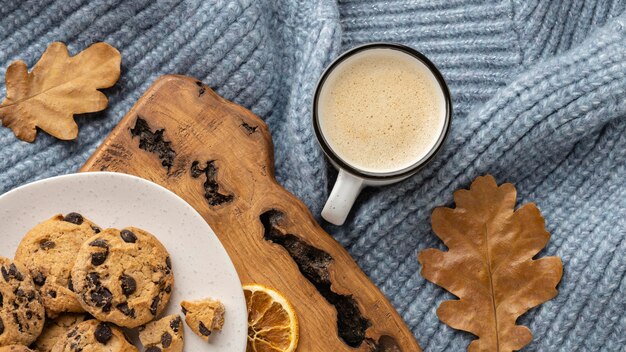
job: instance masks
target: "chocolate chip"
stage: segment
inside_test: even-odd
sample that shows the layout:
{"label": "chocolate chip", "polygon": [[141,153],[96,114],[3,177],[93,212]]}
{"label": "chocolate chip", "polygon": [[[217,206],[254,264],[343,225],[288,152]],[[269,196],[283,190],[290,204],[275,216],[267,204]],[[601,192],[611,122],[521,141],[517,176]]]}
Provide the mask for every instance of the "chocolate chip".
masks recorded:
{"label": "chocolate chip", "polygon": [[131,318],[135,318],[135,310],[129,307],[127,302],[125,302],[120,304],[119,304],[115,307],[119,310],[125,315],[131,317]]}
{"label": "chocolate chip", "polygon": [[150,308],[150,311],[152,315],[156,315],[157,313],[157,309],[159,304],[160,298],[158,295],[153,298]]}
{"label": "chocolate chip", "polygon": [[33,315],[32,311],[28,310],[25,313],[25,315],[28,320],[32,319]]}
{"label": "chocolate chip", "polygon": [[203,322],[200,322],[199,325],[199,331],[202,335],[207,336],[211,335],[211,330],[210,330],[205,326]]}
{"label": "chocolate chip", "polygon": [[100,323],[96,328],[94,334],[96,340],[102,344],[105,344],[111,339],[112,335],[112,331],[108,324],[106,323]]}
{"label": "chocolate chip", "polygon": [[107,241],[106,241],[102,239],[97,239],[93,241],[88,244],[93,247],[104,248],[105,250],[104,252],[100,252],[92,253],[91,256],[91,261],[92,265],[97,266],[103,264],[106,260],[108,256],[109,252],[109,247]]}
{"label": "chocolate chip", "polygon": [[165,292],[169,294],[170,292],[171,294],[171,285],[169,285],[165,287],[164,290]]}
{"label": "chocolate chip", "polygon": [[27,296],[28,302],[32,302],[36,297],[35,291],[29,291],[27,294]]}
{"label": "chocolate chip", "polygon": [[103,311],[107,312],[110,311],[112,299],[113,299],[111,292],[106,288],[102,286],[96,286],[96,288],[91,291],[90,297],[92,301],[96,307],[101,307]]}
{"label": "chocolate chip", "polygon": [[2,335],[4,331],[4,324],[2,319],[0,316],[0,335]]}
{"label": "chocolate chip", "polygon": [[145,348],[145,352],[162,352],[162,351],[159,347],[155,346],[151,346],[146,349]]}
{"label": "chocolate chip", "polygon": [[88,272],[87,278],[88,284],[97,286],[100,285],[100,278],[98,273],[96,272],[90,272],[89,274]]}
{"label": "chocolate chip", "polygon": [[17,313],[12,313],[14,321],[18,327],[18,330],[21,332],[23,332],[23,327],[21,322]]}
{"label": "chocolate chip", "polygon": [[97,226],[93,225],[91,225],[91,229],[93,230],[95,234],[99,234],[101,232],[101,228]]}
{"label": "chocolate chip", "polygon": [[172,341],[172,337],[168,332],[164,332],[161,337],[161,343],[164,348],[168,348],[171,345]]}
{"label": "chocolate chip", "polygon": [[104,248],[108,249],[108,244],[106,240],[102,239],[97,239],[89,243],[89,245],[95,247]]}
{"label": "chocolate chip", "polygon": [[82,215],[78,213],[74,212],[72,212],[68,214],[63,218],[64,221],[76,224],[76,225],[80,225],[82,224],[84,220]]}
{"label": "chocolate chip", "polygon": [[0,269],[2,276],[7,283],[11,278],[13,278],[19,281],[23,281],[23,277],[22,275],[17,268],[14,263],[10,264],[8,271],[3,265]]}
{"label": "chocolate chip", "polygon": [[166,265],[168,269],[171,269],[172,267],[171,260],[169,256],[166,259]]}
{"label": "chocolate chip", "polygon": [[3,296],[1,292],[0,293],[0,308],[4,307],[3,306]]}
{"label": "chocolate chip", "polygon": [[92,253],[91,256],[91,261],[92,265],[97,266],[98,266],[104,263],[106,260],[108,256],[108,250],[104,252],[100,252]]}
{"label": "chocolate chip", "polygon": [[74,288],[72,278],[70,277],[68,281],[68,289],[73,292],[74,292]]}
{"label": "chocolate chip", "polygon": [[171,329],[175,332],[177,333],[179,330],[181,322],[181,319],[178,315],[177,317],[171,320],[170,325]]}
{"label": "chocolate chip", "polygon": [[56,298],[57,296],[57,295],[56,291],[52,290],[50,290],[49,292],[48,290],[48,295],[53,298]]}
{"label": "chocolate chip", "polygon": [[45,239],[47,240],[42,240],[39,244],[40,248],[44,250],[48,250],[54,248],[56,245],[57,244],[53,241],[49,240]]}
{"label": "chocolate chip", "polygon": [[120,277],[121,287],[122,291],[125,296],[128,296],[132,294],[136,291],[136,281],[130,276],[124,274]]}
{"label": "chocolate chip", "polygon": [[14,263],[10,264],[8,271],[4,265],[0,270],[5,281],[7,282],[12,278],[13,278],[19,281],[23,281],[23,277],[21,273],[19,271]]}
{"label": "chocolate chip", "polygon": [[47,277],[40,272],[38,272],[33,278],[33,282],[38,286],[42,286],[44,285]]}
{"label": "chocolate chip", "polygon": [[129,230],[125,229],[120,232],[120,234],[122,239],[127,243],[135,243],[137,239],[136,235],[132,232]]}
{"label": "chocolate chip", "polygon": [[23,281],[23,277],[21,273],[19,271],[14,263],[13,262],[10,266],[9,270],[9,274],[19,281]]}

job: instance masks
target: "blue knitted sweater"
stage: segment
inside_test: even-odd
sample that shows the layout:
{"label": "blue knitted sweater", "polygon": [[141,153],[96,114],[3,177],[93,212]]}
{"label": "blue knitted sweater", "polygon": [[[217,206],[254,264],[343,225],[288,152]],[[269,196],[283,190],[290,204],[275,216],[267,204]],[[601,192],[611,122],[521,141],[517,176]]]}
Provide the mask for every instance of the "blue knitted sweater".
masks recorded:
{"label": "blue knitted sweater", "polygon": [[467,186],[476,176],[491,172],[499,182],[515,183],[519,202],[537,202],[553,237],[543,253],[562,257],[565,272],[557,296],[519,319],[533,330],[534,339],[525,351],[624,351],[626,344],[626,19],[624,0],[488,0],[388,0],[384,1],[272,0],[157,1],[153,0],[56,0],[22,1],[0,0],[0,80],[10,62],[20,58],[32,66],[50,42],[65,41],[74,54],[95,41],[105,41],[120,49],[123,59],[121,80],[107,92],[111,102],[107,111],[78,118],[80,133],[76,141],[62,142],[41,133],[32,145],[17,140],[9,129],[0,128],[0,194],[32,180],[76,171],[159,74],[178,73],[201,78],[223,96],[251,109],[268,123],[274,136],[277,179],[318,215],[336,176],[315,141],[310,122],[311,93],[323,68],[344,49],[369,41],[391,41],[409,44],[430,57],[446,77],[453,95],[454,113],[450,135],[440,155],[427,168],[403,183],[364,191],[344,227],[324,226],[348,251],[389,298],[427,351],[463,351],[473,336],[449,328],[436,318],[437,305],[452,296],[420,276],[416,253],[427,247],[443,247],[432,232],[429,219],[433,207],[452,204],[452,191]]}

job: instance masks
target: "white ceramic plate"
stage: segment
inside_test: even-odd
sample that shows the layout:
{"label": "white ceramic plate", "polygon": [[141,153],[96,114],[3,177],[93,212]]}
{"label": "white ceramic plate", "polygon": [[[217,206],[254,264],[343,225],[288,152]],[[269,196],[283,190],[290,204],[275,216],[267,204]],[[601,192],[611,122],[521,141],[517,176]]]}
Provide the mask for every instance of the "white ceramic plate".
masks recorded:
{"label": "white ceramic plate", "polygon": [[35,182],[18,188],[0,196],[0,255],[12,258],[23,235],[36,224],[58,213],[79,212],[103,228],[110,227],[120,228],[134,226],[145,229],[156,236],[170,252],[175,278],[175,285],[166,314],[181,313],[179,303],[185,299],[218,298],[226,308],[225,323],[222,332],[213,334],[208,345],[185,326],[185,351],[244,352],[246,348],[247,328],[247,315],[245,301],[240,281],[234,267],[225,250],[212,230],[200,215],[182,199],[167,189],[143,179],[119,173],[95,172],[61,176]]}

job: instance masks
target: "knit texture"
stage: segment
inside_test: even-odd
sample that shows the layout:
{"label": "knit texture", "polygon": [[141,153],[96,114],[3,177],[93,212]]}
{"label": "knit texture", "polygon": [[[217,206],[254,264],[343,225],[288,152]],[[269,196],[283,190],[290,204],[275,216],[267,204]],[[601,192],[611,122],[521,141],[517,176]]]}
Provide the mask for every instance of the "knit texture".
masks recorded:
{"label": "knit texture", "polygon": [[435,206],[452,206],[452,191],[467,187],[475,177],[491,172],[499,182],[513,182],[518,189],[518,203],[534,202],[540,207],[552,237],[542,254],[562,257],[564,272],[557,297],[519,319],[533,331],[533,341],[524,351],[624,351],[626,343],[626,23],[625,0],[495,0],[347,1],[245,0],[235,1],[75,0],[1,1],[0,12],[0,80],[11,60],[23,59],[31,68],[50,42],[65,41],[74,54],[96,41],[106,41],[122,51],[122,77],[115,87],[106,91],[111,101],[106,111],[78,118],[80,132],[77,141],[61,142],[40,132],[34,144],[19,142],[7,128],[0,128],[0,193],[38,179],[76,171],[135,102],[158,76],[172,72],[200,78],[224,97],[251,109],[268,123],[274,139],[277,179],[319,215],[337,174],[324,157],[315,140],[310,121],[312,92],[323,68],[344,49],[370,41],[392,41],[407,44],[428,55],[444,74],[453,96],[454,113],[450,135],[437,159],[404,183],[363,191],[344,227],[323,224],[389,298],[426,351],[463,351],[473,336],[450,328],[439,321],[435,312],[440,302],[454,297],[420,276],[416,253],[428,247],[444,248],[431,230],[430,215]]}

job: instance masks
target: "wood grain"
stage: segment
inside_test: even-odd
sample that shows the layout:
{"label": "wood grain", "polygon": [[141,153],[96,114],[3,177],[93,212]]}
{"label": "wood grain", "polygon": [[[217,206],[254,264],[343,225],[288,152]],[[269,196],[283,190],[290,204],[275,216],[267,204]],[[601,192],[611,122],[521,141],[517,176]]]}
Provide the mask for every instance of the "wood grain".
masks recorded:
{"label": "wood grain", "polygon": [[421,350],[413,335],[385,297],[360,269],[344,248],[320,227],[302,202],[279,185],[274,178],[273,147],[269,130],[262,120],[246,109],[222,98],[202,83],[190,77],[167,75],[157,80],[113,131],[83,167],[82,171],[115,171],[136,175],[160,184],[173,191],[190,203],[209,223],[227,250],[243,283],[259,283],[279,289],[293,304],[300,320],[300,338],[299,351],[351,351],[412,352]]}

